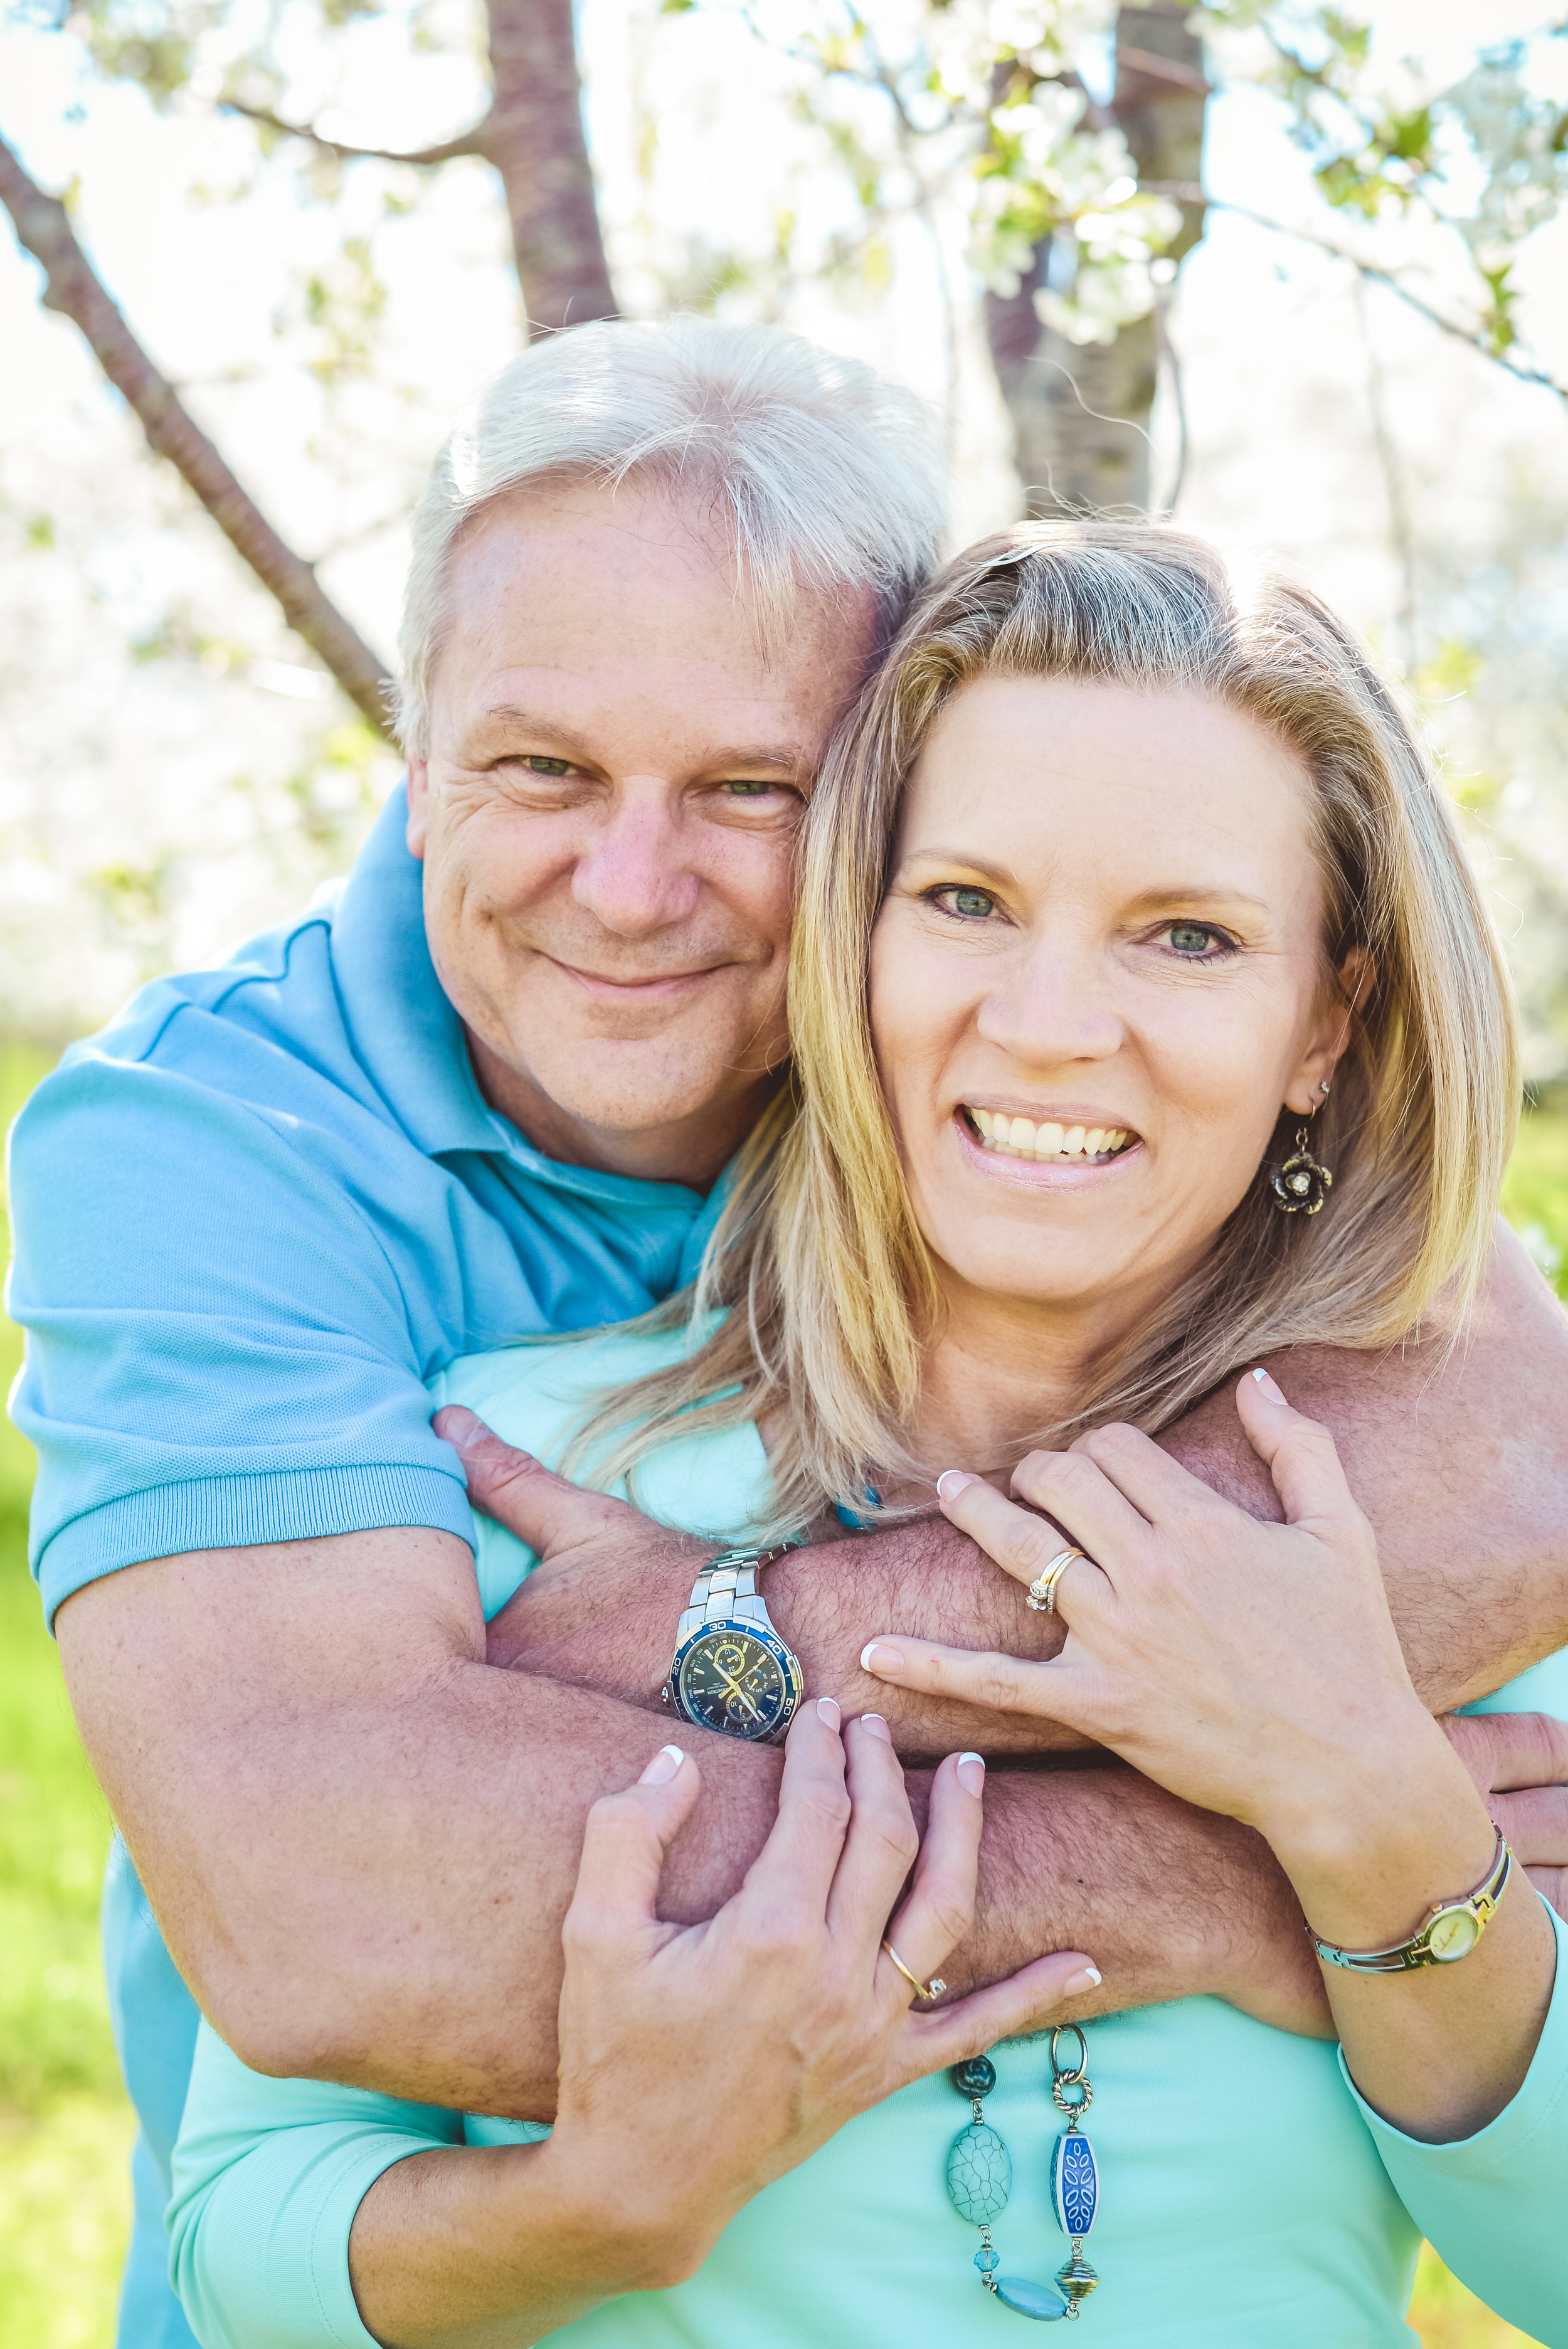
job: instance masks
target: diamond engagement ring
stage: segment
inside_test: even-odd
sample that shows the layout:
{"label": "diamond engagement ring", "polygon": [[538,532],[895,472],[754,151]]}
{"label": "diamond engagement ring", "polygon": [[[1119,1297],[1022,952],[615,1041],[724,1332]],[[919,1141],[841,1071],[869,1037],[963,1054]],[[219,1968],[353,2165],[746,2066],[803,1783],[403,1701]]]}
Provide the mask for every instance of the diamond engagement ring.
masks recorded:
{"label": "diamond engagement ring", "polygon": [[1026,1596],[1026,1604],[1032,1610],[1054,1613],[1056,1606],[1055,1594],[1057,1584],[1071,1563],[1087,1556],[1078,1547],[1070,1547],[1055,1556],[1029,1588]]}

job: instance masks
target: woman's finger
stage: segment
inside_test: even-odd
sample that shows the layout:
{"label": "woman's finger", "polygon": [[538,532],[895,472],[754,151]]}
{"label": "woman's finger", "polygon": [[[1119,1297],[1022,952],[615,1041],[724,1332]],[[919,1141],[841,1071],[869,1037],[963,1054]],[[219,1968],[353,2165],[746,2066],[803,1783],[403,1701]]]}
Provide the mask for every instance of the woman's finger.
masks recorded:
{"label": "woman's finger", "polygon": [[1150,1533],[1149,1521],[1086,1452],[1036,1452],[1026,1455],[1013,1474],[1012,1492],[1068,1529],[1068,1539],[1085,1548],[1114,1580],[1117,1563],[1132,1553]]}
{"label": "woman's finger", "polygon": [[733,1906],[747,1912],[759,1931],[769,1935],[781,1930],[780,1919],[807,1917],[820,1928],[851,1821],[851,1799],[846,1783],[844,1748],[839,1733],[840,1709],[834,1699],[822,1698],[802,1703],[788,1733],[777,1817],[765,1845],[750,1868]]}
{"label": "woman's finger", "polygon": [[[938,1481],[938,1501],[947,1519],[965,1532],[1009,1575],[1026,1586],[1034,1582],[1050,1562],[1070,1545],[1091,1550],[1091,1536],[1076,1525],[1069,1537],[997,1492],[983,1479],[950,1470]],[[1131,1519],[1135,1516],[1119,1495],[1113,1495],[1119,1507]],[[1092,1462],[1081,1465],[1097,1477]],[[1108,1495],[1112,1492],[1103,1476],[1099,1479]],[[1134,1519],[1140,1531],[1148,1532],[1141,1519]],[[1077,1560],[1070,1571],[1078,1572]]]}
{"label": "woman's finger", "polygon": [[1091,1959],[1076,1951],[1038,1959],[1011,1977],[937,2010],[918,2009],[910,2014],[896,2049],[903,2080],[914,2080],[986,2051],[1001,2040],[1047,2029],[1055,2023],[1081,2017],[1100,1988],[1102,1976]]}
{"label": "woman's finger", "polygon": [[886,1928],[886,1920],[920,1850],[920,1838],[904,1785],[904,1777],[884,1722],[874,1714],[850,1723],[845,1737],[851,1822],[828,1903],[827,1920],[833,1934],[873,1955]]}
{"label": "woman's finger", "polygon": [[1066,1654],[1046,1664],[1026,1661],[995,1651],[969,1651],[945,1647],[892,1632],[871,1640],[861,1656],[861,1669],[879,1680],[922,1692],[954,1698],[995,1711],[1019,1713],[1050,1719],[1094,1733],[1078,1717],[1075,1695],[1076,1665]]}
{"label": "woman's finger", "polygon": [[1269,1469],[1288,1523],[1305,1525],[1314,1520],[1341,1523],[1360,1518],[1329,1430],[1294,1410],[1269,1372],[1256,1368],[1240,1381],[1236,1395],[1239,1414],[1252,1446]]}
{"label": "woman's finger", "polygon": [[699,1770],[679,1746],[668,1744],[655,1754],[634,1785],[597,1801],[588,1812],[575,1891],[562,1930],[568,1939],[655,1925],[659,1881],[667,1847],[694,1806],[700,1786]]}
{"label": "woman's finger", "polygon": [[983,1810],[985,1761],[976,1752],[946,1757],[933,1776],[925,1836],[920,1847],[913,1887],[886,1930],[902,1960],[923,1982],[932,1976],[967,1934],[973,1923]]}

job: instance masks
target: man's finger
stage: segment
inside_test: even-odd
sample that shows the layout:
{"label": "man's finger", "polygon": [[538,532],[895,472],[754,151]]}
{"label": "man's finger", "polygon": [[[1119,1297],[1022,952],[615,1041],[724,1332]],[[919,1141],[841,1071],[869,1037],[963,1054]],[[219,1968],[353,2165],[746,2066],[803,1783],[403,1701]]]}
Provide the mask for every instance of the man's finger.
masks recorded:
{"label": "man's finger", "polygon": [[1440,1723],[1483,1796],[1492,1792],[1568,1785],[1568,1723],[1542,1713],[1511,1713],[1445,1716]]}
{"label": "man's finger", "polygon": [[1568,1787],[1553,1785],[1511,1792],[1494,1792],[1487,1797],[1489,1812],[1522,1865],[1527,1868],[1568,1868]]}
{"label": "man's finger", "polygon": [[636,1785],[597,1801],[588,1812],[575,1892],[562,1928],[567,1949],[655,1924],[659,1880],[667,1847],[695,1805],[701,1783],[697,1767],[678,1745],[667,1744],[654,1755]]}
{"label": "man's finger", "polygon": [[466,1406],[449,1405],[434,1415],[433,1430],[457,1451],[463,1464],[471,1506],[502,1525],[542,1557],[592,1537],[618,1519],[634,1519],[637,1513],[610,1495],[585,1491],[545,1468],[531,1455],[506,1443]]}
{"label": "man's finger", "polygon": [[1272,1376],[1264,1370],[1250,1371],[1237,1385],[1237,1406],[1243,1428],[1254,1451],[1268,1468],[1288,1523],[1308,1524],[1315,1520],[1342,1523],[1360,1517],[1330,1433],[1325,1427],[1294,1410]]}
{"label": "man's finger", "polygon": [[903,2027],[897,2052],[903,2079],[913,2080],[985,2052],[1000,2040],[1049,2028],[1053,2023],[1079,2018],[1100,1988],[1100,1976],[1091,1959],[1077,1951],[1058,1953],[1036,1961],[1013,1976],[936,2011],[914,2010]]}

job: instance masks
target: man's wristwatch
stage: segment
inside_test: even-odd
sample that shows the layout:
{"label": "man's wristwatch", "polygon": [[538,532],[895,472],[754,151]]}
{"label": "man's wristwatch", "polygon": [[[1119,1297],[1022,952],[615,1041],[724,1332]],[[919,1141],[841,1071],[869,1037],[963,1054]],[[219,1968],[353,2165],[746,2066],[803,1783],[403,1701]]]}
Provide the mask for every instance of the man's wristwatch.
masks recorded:
{"label": "man's wristwatch", "polygon": [[1389,1974],[1457,1962],[1473,1950],[1501,1902],[1511,1875],[1513,1856],[1501,1832],[1498,1829],[1492,1866],[1483,1882],[1470,1896],[1436,1903],[1417,1933],[1403,1942],[1370,1951],[1352,1952],[1321,1940],[1307,1928],[1319,1960],[1325,1964],[1358,1972]]}
{"label": "man's wristwatch", "polygon": [[683,1721],[756,1743],[781,1741],[804,1692],[800,1662],[774,1628],[758,1588],[758,1577],[769,1563],[801,1544],[788,1539],[769,1548],[736,1547],[719,1554],[698,1576],[678,1625],[676,1651],[662,1699]]}

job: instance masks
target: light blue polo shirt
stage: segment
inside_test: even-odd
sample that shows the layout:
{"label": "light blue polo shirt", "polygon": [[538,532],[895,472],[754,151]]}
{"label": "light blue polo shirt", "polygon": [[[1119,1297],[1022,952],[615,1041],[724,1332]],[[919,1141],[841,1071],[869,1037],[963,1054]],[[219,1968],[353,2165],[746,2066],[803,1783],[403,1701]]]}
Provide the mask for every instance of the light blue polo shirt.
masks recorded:
{"label": "light blue polo shirt", "polygon": [[[408,1525],[473,1537],[460,1464],[430,1430],[427,1382],[450,1361],[530,1333],[585,1328],[638,1314],[693,1276],[718,1198],[549,1161],[485,1102],[424,940],[420,866],[405,847],[406,797],[397,791],[350,876],[295,922],[254,939],[222,966],[155,981],[104,1032],[72,1049],[25,1109],[10,1142],[15,1252],[7,1306],[28,1337],[12,1413],[40,1455],[30,1549],[47,1616],[87,1581],[164,1555]],[[121,2063],[143,2127],[135,2155],[138,2219],[121,2314],[121,2349],[190,2349],[192,2338],[167,2284],[163,2210],[198,2019],[118,1838],[105,1893],[105,1956]]]}

